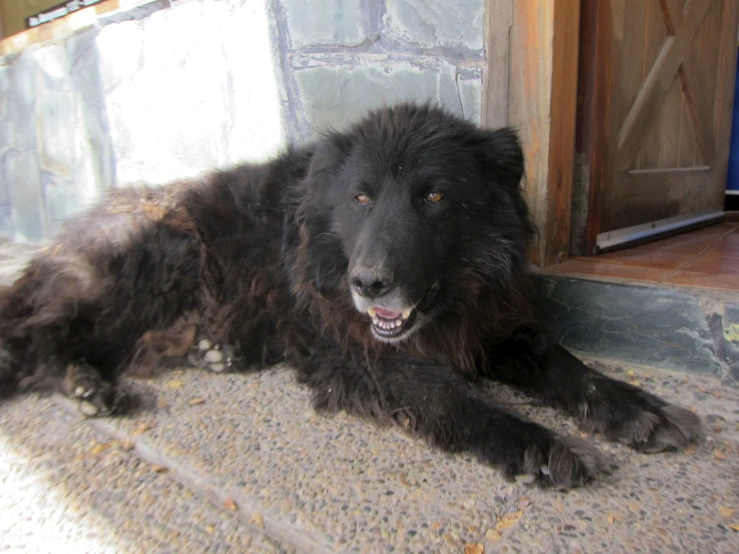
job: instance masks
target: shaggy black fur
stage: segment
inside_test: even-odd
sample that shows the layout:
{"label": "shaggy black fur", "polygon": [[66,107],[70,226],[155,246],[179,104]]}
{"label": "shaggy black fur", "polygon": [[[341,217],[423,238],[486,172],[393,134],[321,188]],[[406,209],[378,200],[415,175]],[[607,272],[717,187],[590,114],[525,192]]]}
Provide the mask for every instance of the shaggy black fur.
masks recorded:
{"label": "shaggy black fur", "polygon": [[525,255],[533,232],[520,186],[525,161],[516,136],[511,130],[485,131],[432,107],[404,105],[375,111],[343,133],[333,133],[308,148],[294,149],[265,165],[245,165],[204,178],[153,189],[115,191],[95,210],[70,222],[52,247],[36,258],[15,285],[0,294],[0,382],[7,391],[54,384],[80,401],[82,412],[93,416],[113,410],[116,380],[127,367],[143,371],[168,356],[183,356],[197,338],[224,345],[238,367],[267,366],[286,359],[315,392],[316,406],[400,423],[447,451],[467,450],[510,476],[522,475],[543,485],[570,487],[592,480],[603,467],[598,451],[581,440],[565,437],[497,407],[473,382],[485,376],[518,386],[579,418],[583,427],[649,452],[684,446],[701,435],[699,418],[643,391],[590,370],[546,336],[532,316]]}

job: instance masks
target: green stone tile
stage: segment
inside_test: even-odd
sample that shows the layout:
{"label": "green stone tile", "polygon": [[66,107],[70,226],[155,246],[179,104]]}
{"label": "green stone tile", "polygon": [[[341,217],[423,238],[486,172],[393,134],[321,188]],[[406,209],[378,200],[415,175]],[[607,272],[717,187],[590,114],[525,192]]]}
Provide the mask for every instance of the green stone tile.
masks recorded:
{"label": "green stone tile", "polygon": [[538,306],[543,320],[563,346],[594,356],[668,369],[677,369],[697,374],[720,375],[722,370],[716,356],[713,337],[706,315],[693,294],[675,289],[626,285],[547,276],[538,279]]}

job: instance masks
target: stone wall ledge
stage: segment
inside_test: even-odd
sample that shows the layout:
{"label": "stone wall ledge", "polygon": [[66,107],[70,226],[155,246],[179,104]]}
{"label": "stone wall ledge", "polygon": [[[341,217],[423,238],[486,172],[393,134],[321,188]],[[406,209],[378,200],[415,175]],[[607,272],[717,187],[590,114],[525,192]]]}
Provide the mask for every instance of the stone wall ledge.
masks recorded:
{"label": "stone wall ledge", "polygon": [[485,67],[486,62],[484,51],[472,51],[463,47],[439,46],[428,48],[419,48],[408,44],[396,43],[381,36],[371,38],[355,46],[329,45],[323,45],[307,46],[292,50],[294,54],[309,56],[328,54],[326,55],[346,54],[391,55],[396,58],[413,58],[426,57],[443,58],[451,62],[460,64],[473,65],[481,68]]}
{"label": "stone wall ledge", "polygon": [[470,76],[479,76],[486,66],[484,60],[454,59],[428,51],[422,54],[410,53],[399,53],[395,51],[359,51],[355,49],[336,49],[319,52],[296,51],[288,54],[294,68],[299,71],[302,67],[330,65],[342,66],[347,65],[361,65],[365,63],[391,63],[410,64],[417,67],[430,69],[438,67],[440,63],[445,62],[458,68],[460,74],[465,77]]}

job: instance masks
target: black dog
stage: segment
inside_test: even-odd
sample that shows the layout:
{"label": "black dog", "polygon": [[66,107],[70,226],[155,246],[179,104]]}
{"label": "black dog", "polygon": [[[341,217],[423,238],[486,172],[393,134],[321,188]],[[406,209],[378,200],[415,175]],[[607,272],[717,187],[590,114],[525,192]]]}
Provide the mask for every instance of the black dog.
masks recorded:
{"label": "black dog", "polygon": [[167,357],[186,355],[197,365],[219,371],[231,367],[267,366],[286,359],[315,391],[316,406],[398,422],[447,450],[467,450],[510,476],[523,475],[544,485],[567,487],[590,481],[601,469],[600,452],[581,440],[562,436],[497,407],[473,382],[485,376],[513,384],[579,418],[581,426],[649,453],[683,446],[700,437],[701,423],[695,415],[632,386],[594,372],[548,338],[532,316],[525,255],[533,232],[520,185],[525,161],[517,137],[511,130],[486,131],[429,106],[402,105],[373,112],[343,133],[333,133],[311,147],[293,149],[265,165],[245,165],[204,178],[146,190],[119,189],[91,213],[71,221],[54,245],[32,262],[21,278],[0,295],[0,383],[8,391],[54,384],[79,401],[85,415],[105,414],[115,408],[115,382],[126,367],[147,368]]}

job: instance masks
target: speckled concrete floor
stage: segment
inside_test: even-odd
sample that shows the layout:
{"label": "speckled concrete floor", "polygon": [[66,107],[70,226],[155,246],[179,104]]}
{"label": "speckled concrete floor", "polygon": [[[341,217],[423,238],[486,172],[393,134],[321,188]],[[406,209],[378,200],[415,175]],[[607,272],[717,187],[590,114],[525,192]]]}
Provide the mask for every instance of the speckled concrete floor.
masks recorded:
{"label": "speckled concrete floor", "polygon": [[148,463],[136,454],[127,443],[113,440],[60,406],[59,399],[28,397],[0,405],[0,551],[33,553],[88,552],[134,553],[175,552],[294,552],[293,548],[267,537],[261,529],[243,522],[231,511],[212,505],[206,498],[168,477],[165,468]]}
{"label": "speckled concrete floor", "polygon": [[[216,375],[196,370],[165,371],[151,379],[125,381],[136,404],[126,416],[84,421],[71,401],[61,397],[29,395],[0,403],[0,550],[22,552],[369,552],[524,552],[660,552],[739,553],[739,391],[735,382],[633,366],[623,367],[593,362],[601,371],[635,382],[671,401],[696,410],[707,423],[707,441],[684,452],[646,456],[589,436],[607,456],[614,471],[592,486],[567,493],[543,491],[504,481],[496,472],[463,455],[440,454],[395,428],[382,428],[341,414],[326,417],[311,410],[309,391],[297,384],[290,368],[277,368],[260,374]],[[572,421],[547,408],[538,407],[505,386],[489,386],[491,396],[560,432],[580,435]],[[7,282],[27,260],[28,249],[0,243],[0,283]]]}
{"label": "speckled concrete floor", "polygon": [[[466,456],[440,454],[396,428],[382,428],[344,415],[322,416],[312,410],[308,391],[296,383],[292,371],[284,367],[260,374],[214,375],[196,370],[169,371],[147,380],[126,381],[138,404],[127,417],[82,421],[71,402],[58,396],[26,396],[0,404],[0,439],[1,449],[0,548],[27,552],[58,551],[59,543],[75,550],[126,552],[208,551],[267,552],[462,552],[468,544],[472,552],[739,552],[739,533],[730,527],[739,525],[739,391],[712,379],[641,368],[620,369],[598,364],[603,370],[640,384],[675,402],[694,408],[707,419],[708,435],[704,443],[685,452],[645,456],[589,436],[608,456],[614,471],[591,487],[566,493],[541,491],[509,482]],[[563,433],[578,433],[571,421],[548,409],[534,406],[506,387],[490,386],[490,392],[502,402]]]}

